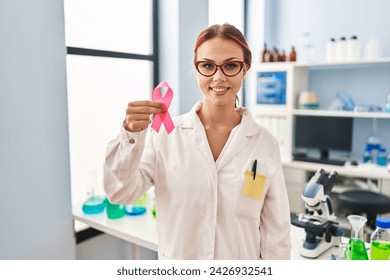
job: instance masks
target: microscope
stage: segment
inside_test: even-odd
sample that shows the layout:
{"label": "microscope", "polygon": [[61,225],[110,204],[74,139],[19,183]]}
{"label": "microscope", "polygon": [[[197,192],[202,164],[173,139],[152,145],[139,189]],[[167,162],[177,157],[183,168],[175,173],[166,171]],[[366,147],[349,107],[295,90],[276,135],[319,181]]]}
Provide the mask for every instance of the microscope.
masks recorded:
{"label": "microscope", "polygon": [[298,214],[297,218],[292,220],[292,224],[305,229],[306,236],[300,249],[300,254],[305,257],[310,258],[316,258],[332,246],[340,245],[341,237],[345,232],[338,226],[337,218],[334,213],[331,201],[328,195],[333,187],[338,174],[333,170],[328,176],[323,169],[319,169],[304,187],[303,192],[301,196],[305,204],[305,213]]}

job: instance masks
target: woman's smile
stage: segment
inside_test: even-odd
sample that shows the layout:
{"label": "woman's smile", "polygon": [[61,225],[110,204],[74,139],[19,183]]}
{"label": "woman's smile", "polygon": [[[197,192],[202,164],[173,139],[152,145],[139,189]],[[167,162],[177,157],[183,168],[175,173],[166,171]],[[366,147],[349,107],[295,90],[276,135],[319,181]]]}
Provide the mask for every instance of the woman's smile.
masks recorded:
{"label": "woman's smile", "polygon": [[210,88],[214,93],[214,94],[218,95],[222,95],[226,93],[229,89],[229,87],[210,87]]}

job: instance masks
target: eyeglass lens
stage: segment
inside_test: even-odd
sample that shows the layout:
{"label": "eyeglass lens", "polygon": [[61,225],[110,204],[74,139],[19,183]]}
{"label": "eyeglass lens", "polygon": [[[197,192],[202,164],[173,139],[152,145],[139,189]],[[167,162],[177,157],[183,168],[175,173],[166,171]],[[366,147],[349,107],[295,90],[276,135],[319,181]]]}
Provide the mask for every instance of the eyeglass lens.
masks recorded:
{"label": "eyeglass lens", "polygon": [[209,62],[201,62],[197,63],[197,69],[202,75],[206,76],[210,76],[214,75],[217,71],[218,67],[220,67],[223,73],[227,76],[234,76],[238,74],[241,70],[243,66],[243,63],[238,61],[234,61],[232,62],[228,62],[221,65],[217,65],[213,63]]}

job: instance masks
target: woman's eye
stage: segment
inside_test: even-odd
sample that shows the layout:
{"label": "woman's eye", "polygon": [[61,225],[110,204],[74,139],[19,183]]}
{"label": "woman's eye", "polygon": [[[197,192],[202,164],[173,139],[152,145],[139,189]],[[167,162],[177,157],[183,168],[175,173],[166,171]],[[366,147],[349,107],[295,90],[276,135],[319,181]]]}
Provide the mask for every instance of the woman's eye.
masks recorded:
{"label": "woman's eye", "polygon": [[237,63],[227,63],[229,64],[225,64],[225,69],[230,70],[234,69],[238,67],[239,67]]}
{"label": "woman's eye", "polygon": [[209,69],[213,69],[214,67],[214,65],[209,63],[204,63],[200,66],[202,66],[202,68]]}

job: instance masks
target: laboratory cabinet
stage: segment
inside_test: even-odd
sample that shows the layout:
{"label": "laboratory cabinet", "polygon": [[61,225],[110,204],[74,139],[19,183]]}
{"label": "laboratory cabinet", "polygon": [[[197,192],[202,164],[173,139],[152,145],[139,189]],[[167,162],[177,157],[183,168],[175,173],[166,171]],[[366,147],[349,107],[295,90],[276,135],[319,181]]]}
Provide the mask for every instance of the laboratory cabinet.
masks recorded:
{"label": "laboratory cabinet", "polygon": [[[390,125],[390,114],[383,111],[360,112],[332,109],[342,105],[337,103],[337,93],[347,94],[351,98],[355,105],[364,105],[381,104],[383,109],[390,89],[390,57],[376,60],[339,63],[302,63],[296,62],[262,63],[254,67],[252,71],[252,91],[248,92],[247,103],[257,121],[269,129],[278,139],[283,161],[289,162],[293,159],[294,145],[295,122],[298,117],[312,116],[317,117],[353,118],[353,143],[351,155],[359,159],[363,152],[366,139],[370,133],[384,132],[382,139],[390,150],[390,139],[387,129]],[[307,107],[301,106],[303,92],[307,103]],[[316,106],[309,107],[313,99],[318,101]],[[312,105],[316,105],[314,101]]]}

